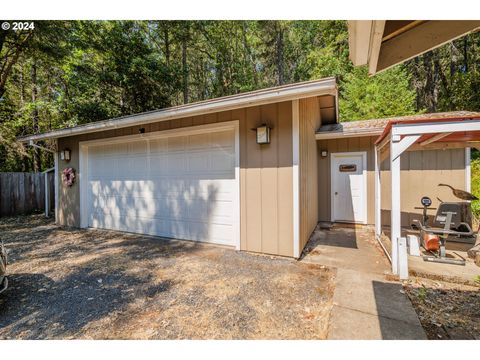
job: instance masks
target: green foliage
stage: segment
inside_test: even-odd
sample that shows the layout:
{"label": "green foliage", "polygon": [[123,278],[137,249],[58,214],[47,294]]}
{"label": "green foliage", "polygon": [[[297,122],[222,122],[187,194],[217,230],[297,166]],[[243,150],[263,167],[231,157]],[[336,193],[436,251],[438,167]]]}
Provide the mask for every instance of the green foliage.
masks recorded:
{"label": "green foliage", "polygon": [[[480,198],[480,151],[472,149],[471,158],[471,190],[474,195]],[[480,219],[480,200],[476,200],[471,202],[472,212],[476,219]]]}
{"label": "green foliage", "polygon": [[418,293],[417,295],[420,301],[423,302],[425,301],[428,294],[428,291],[426,287],[422,285],[422,287],[418,289]]}
{"label": "green foliage", "polygon": [[[341,121],[411,114],[416,112],[444,110],[480,110],[480,53],[477,49],[480,34],[473,34],[373,77],[368,77],[365,68],[354,68],[349,58],[347,22],[343,21],[283,21],[35,21],[35,31],[27,32],[0,31],[0,79],[7,79],[5,83],[0,82],[0,171],[40,171],[53,165],[50,153],[22,147],[14,141],[16,137],[156,109],[288,83],[335,76],[339,86]],[[53,146],[47,142],[43,146]]]}
{"label": "green foliage", "polygon": [[381,117],[410,115],[416,113],[415,104],[415,92],[409,85],[411,80],[404,68],[399,66],[372,77],[368,76],[366,67],[358,67],[354,69],[346,75],[343,90],[343,95],[340,101],[340,113],[342,121],[349,121],[362,119],[383,118]]}

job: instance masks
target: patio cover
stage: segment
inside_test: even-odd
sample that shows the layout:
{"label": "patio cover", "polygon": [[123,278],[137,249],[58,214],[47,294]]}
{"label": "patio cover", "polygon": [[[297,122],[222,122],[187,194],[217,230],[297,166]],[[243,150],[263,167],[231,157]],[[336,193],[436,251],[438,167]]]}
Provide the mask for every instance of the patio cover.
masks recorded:
{"label": "patio cover", "polygon": [[400,162],[401,156],[405,151],[458,148],[465,148],[468,152],[471,147],[480,148],[480,113],[467,113],[460,117],[458,113],[448,114],[442,117],[435,117],[435,115],[412,117],[408,120],[399,121],[393,120],[389,121],[383,133],[375,142],[375,233],[378,240],[381,235],[381,188],[380,163],[389,156],[390,161],[391,181],[391,247],[392,273],[399,275],[402,280],[408,278],[408,264],[405,243],[405,239],[401,237],[401,201]]}
{"label": "patio cover", "polygon": [[373,75],[426,52],[474,31],[480,30],[480,21],[475,20],[354,20],[348,22],[350,57],[355,66],[368,65],[369,74]]}

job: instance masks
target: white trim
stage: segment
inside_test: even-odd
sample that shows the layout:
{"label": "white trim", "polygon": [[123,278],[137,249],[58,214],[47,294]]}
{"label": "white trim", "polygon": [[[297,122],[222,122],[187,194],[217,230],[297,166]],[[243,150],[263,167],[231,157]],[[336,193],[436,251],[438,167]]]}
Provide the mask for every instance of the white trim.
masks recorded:
{"label": "white trim", "polygon": [[300,258],[300,171],[299,167],[300,163],[300,144],[299,121],[299,101],[295,99],[292,103],[292,150],[293,162],[292,166],[293,182],[293,242],[294,258]]}
{"label": "white trim", "polygon": [[233,129],[235,128],[235,123],[238,123],[238,119],[233,121],[230,121],[218,123],[213,123],[201,125],[191,126],[159,131],[151,132],[140,134],[127,135],[107,138],[82,141],[78,143],[84,145],[103,144],[101,145],[110,144],[121,143],[143,139],[157,139],[180,135],[191,135],[204,133],[210,130],[213,131],[219,131]]}
{"label": "white trim", "polygon": [[359,129],[355,130],[339,131],[325,131],[317,132],[315,135],[316,140],[333,139],[342,138],[359,137],[374,136],[378,136],[382,134],[385,129],[381,128],[379,129],[375,129],[361,130]]}
{"label": "white trim", "polygon": [[59,184],[58,153],[58,140],[55,140],[55,147],[56,151],[54,153],[54,178],[55,176],[54,183],[54,197],[55,205],[54,203],[55,209],[54,208],[55,213],[55,222],[58,226],[59,203],[58,192],[59,188]]}
{"label": "white trim", "polygon": [[239,120],[234,121],[235,143],[235,181],[237,182],[237,186],[235,186],[234,201],[234,218],[237,219],[234,223],[234,239],[236,251],[241,249],[241,210],[240,189],[241,185],[240,178],[240,141]]}
{"label": "white trim", "polygon": [[[392,273],[397,275],[399,270],[398,249],[398,242],[401,235],[401,197],[400,192],[401,190],[400,173],[401,151],[397,157],[390,156],[391,191],[391,243]],[[396,147],[400,143],[392,140],[390,143],[390,154],[397,153]]]}
{"label": "white trim", "polygon": [[42,134],[28,136],[17,139],[22,142],[51,138],[58,138],[113,129],[170,120],[178,118],[195,116],[210,113],[266,104],[322,95],[332,95],[337,97],[337,87],[335,77],[328,78],[287,85],[265,89],[194,103],[119,118],[96,122],[71,128],[61,129]]}
{"label": "white trim", "polygon": [[[367,163],[367,151],[360,151],[358,152],[340,152],[330,153],[330,210],[330,214],[331,222],[353,223],[360,224],[367,224],[368,220],[368,195],[367,188],[368,190]],[[346,157],[348,156],[362,156],[362,173],[364,180],[364,207],[363,211],[364,219],[360,221],[349,221],[339,220],[335,219],[334,214],[334,202],[335,204],[332,183],[334,171],[333,164],[333,159],[336,157]]]}
{"label": "white trim", "polygon": [[453,121],[432,122],[428,123],[401,123],[393,125],[391,131],[392,135],[405,135],[428,134],[449,132],[450,133],[457,132],[480,131],[480,118],[475,120]]}
{"label": "white trim", "polygon": [[87,207],[88,201],[87,183],[88,175],[88,147],[95,144],[108,144],[129,142],[144,139],[155,139],[174,136],[183,136],[209,132],[216,132],[226,130],[234,130],[235,134],[235,180],[237,184],[233,198],[234,206],[234,216],[236,220],[234,222],[234,242],[236,250],[240,250],[240,145],[239,122],[237,119],[232,121],[194,126],[148,133],[123,136],[113,138],[99,139],[79,142],[79,172],[78,172],[80,188],[80,227],[84,228],[88,227],[88,211]]}
{"label": "white trim", "polygon": [[381,236],[382,227],[381,220],[381,166],[380,151],[377,146],[374,146],[375,168],[374,172],[375,184],[375,234],[378,240]]}
{"label": "white trim", "polygon": [[396,146],[392,147],[392,152],[390,153],[390,157],[394,160],[398,157],[417,141],[421,136],[422,135],[409,135],[398,141],[392,141],[396,144],[394,145]]}
{"label": "white trim", "polygon": [[471,192],[471,149],[472,148],[469,147],[465,148],[465,189],[467,192]]}
{"label": "white trim", "polygon": [[446,132],[448,133],[440,133],[433,136],[419,143],[422,146],[424,146],[435,142],[439,140],[452,134],[451,132]]}
{"label": "white trim", "polygon": [[386,21],[384,20],[373,20],[373,24],[371,34],[368,58],[368,66],[369,72],[368,70],[369,75],[375,75],[376,71],[381,48],[383,35]]}
{"label": "white trim", "polygon": [[348,27],[349,39],[349,57],[355,66],[367,65],[368,61],[369,49],[371,33],[373,25],[373,20],[349,20],[347,23]]}

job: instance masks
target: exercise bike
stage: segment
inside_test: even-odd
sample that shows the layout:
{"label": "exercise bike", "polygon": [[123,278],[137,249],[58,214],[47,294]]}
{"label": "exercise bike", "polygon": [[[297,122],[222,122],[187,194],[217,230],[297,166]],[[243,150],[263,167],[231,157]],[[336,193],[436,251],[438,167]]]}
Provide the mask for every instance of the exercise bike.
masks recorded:
{"label": "exercise bike", "polygon": [[[424,261],[461,265],[465,265],[465,259],[453,259],[446,256],[446,240],[467,243],[475,243],[477,232],[472,231],[472,225],[471,221],[472,217],[470,203],[466,202],[440,202],[438,209],[430,207],[432,203],[431,198],[424,196],[421,200],[422,207],[416,207],[416,209],[423,209],[422,221],[417,220],[413,220],[412,227],[420,231],[421,246],[427,251],[433,254],[433,256],[423,256]],[[428,217],[427,210],[437,210],[432,225],[428,224]]]}

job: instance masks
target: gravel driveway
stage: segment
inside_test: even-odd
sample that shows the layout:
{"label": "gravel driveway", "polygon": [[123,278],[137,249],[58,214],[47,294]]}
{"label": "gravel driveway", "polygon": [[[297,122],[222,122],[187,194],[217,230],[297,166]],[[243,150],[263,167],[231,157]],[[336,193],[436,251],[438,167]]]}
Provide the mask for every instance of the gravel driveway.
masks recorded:
{"label": "gravel driveway", "polygon": [[334,272],[322,266],[302,264],[292,260],[250,254],[229,249],[190,242],[167,240],[108,231],[90,230],[71,230],[58,227],[40,215],[0,219],[0,235],[9,251],[9,271],[10,287],[0,298],[0,339],[59,339],[71,338],[96,339],[326,339],[332,300]]}

